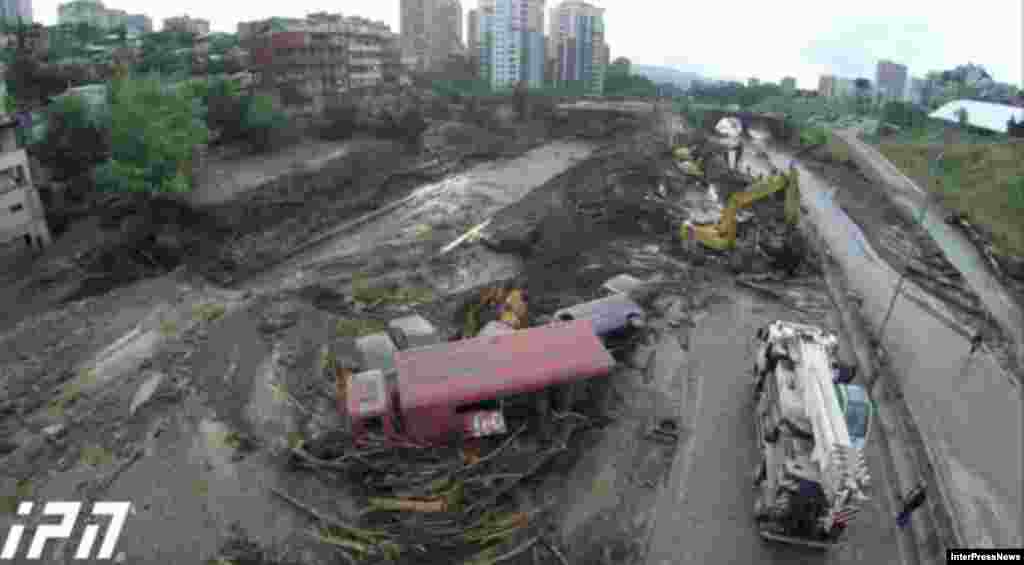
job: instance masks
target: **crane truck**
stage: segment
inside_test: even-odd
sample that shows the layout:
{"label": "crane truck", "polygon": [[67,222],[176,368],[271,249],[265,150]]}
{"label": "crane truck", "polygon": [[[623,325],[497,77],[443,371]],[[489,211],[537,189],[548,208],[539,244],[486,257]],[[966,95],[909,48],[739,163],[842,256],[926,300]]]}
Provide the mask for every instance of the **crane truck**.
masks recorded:
{"label": "crane truck", "polygon": [[844,532],[869,497],[866,493],[870,482],[862,449],[870,426],[870,404],[861,386],[844,382],[839,376],[837,357],[838,340],[836,335],[813,326],[777,321],[757,331],[759,346],[754,366],[755,424],[761,458],[755,479],[755,489],[759,491],[754,510],[761,538],[826,549],[841,543]]}

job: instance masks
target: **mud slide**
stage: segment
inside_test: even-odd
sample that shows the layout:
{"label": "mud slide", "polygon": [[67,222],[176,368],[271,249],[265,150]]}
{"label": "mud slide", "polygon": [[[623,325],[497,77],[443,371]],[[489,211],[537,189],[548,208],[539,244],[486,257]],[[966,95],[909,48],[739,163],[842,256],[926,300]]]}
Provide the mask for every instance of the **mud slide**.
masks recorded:
{"label": "mud slide", "polygon": [[[517,258],[493,253],[472,245],[457,249],[446,255],[441,263],[435,260],[443,248],[466,231],[483,222],[500,209],[521,199],[532,190],[591,154],[594,148],[588,144],[576,142],[556,142],[535,149],[516,159],[484,164],[465,172],[419,188],[407,197],[382,209],[336,228],[329,237],[322,239],[247,285],[249,289],[260,292],[303,287],[313,284],[325,286],[344,286],[357,274],[395,279],[419,279],[439,292],[451,293],[515,274],[519,268]],[[420,265],[412,270],[397,268],[403,265]]]}

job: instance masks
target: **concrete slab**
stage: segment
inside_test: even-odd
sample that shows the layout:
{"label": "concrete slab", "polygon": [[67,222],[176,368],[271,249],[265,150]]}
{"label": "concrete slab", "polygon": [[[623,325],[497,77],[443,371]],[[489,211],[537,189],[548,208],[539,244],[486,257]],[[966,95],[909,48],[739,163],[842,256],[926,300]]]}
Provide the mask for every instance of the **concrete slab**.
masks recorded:
{"label": "concrete slab", "polygon": [[391,334],[398,349],[407,349],[439,344],[442,340],[440,333],[430,321],[418,315],[413,315],[389,321],[389,327],[392,331]]}

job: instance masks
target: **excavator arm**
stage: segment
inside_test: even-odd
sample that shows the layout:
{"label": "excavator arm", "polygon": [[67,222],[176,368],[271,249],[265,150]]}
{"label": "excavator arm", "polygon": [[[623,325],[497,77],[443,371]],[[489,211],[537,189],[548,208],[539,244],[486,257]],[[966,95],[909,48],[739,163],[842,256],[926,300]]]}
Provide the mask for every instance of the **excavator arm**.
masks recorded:
{"label": "excavator arm", "polygon": [[729,250],[735,247],[737,232],[737,213],[739,209],[747,208],[757,201],[782,190],[786,190],[785,219],[788,225],[795,226],[799,220],[799,194],[797,173],[794,169],[790,174],[782,173],[766,178],[753,185],[746,191],[731,195],[718,223],[709,225],[697,225],[687,222],[681,227],[680,236],[683,241],[695,240],[712,249],[719,250]]}

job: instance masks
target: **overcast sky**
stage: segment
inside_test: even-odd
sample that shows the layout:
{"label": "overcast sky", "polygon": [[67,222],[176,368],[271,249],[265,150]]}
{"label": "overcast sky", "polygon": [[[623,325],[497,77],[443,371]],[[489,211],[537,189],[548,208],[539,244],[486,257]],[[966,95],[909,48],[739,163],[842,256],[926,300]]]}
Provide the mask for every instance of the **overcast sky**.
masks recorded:
{"label": "overcast sky", "polygon": [[[625,56],[637,63],[659,65],[681,65],[708,75],[743,79],[753,76],[773,82],[788,74],[796,77],[801,88],[816,88],[818,74],[832,73],[853,78],[864,76],[873,79],[875,62],[882,57],[906,64],[914,76],[968,62],[984,65],[996,80],[1021,85],[1024,18],[1021,0],[985,0],[953,3],[913,0],[858,0],[850,3],[821,0],[698,2],[683,0],[595,0],[591,3],[606,9],[606,29],[613,57]],[[343,0],[339,1],[293,0],[286,2],[246,2],[238,0],[106,0],[106,6],[150,15],[158,29],[164,18],[185,13],[210,20],[214,31],[234,31],[237,22],[275,16],[300,17],[312,11],[340,12],[384,21],[398,31],[399,0]],[[58,0],[33,0],[35,19],[48,25],[56,22]],[[463,11],[476,7],[478,0],[463,0]]]}

